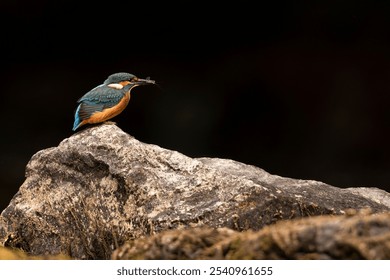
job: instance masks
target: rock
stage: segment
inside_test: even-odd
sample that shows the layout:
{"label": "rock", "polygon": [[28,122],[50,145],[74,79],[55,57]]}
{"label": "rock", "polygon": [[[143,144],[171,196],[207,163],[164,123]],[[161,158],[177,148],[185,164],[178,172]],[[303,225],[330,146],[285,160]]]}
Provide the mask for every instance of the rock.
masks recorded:
{"label": "rock", "polygon": [[374,212],[389,211],[390,194],[377,189],[340,189],[317,181],[293,179],[272,175],[259,168],[230,160],[211,158],[192,159],[177,152],[164,149],[154,145],[141,143],[114,125],[103,124],[83,130],[64,140],[56,147],[43,150],[35,154],[27,165],[25,181],[0,217],[0,244],[21,249],[32,254],[65,254],[78,259],[109,259],[113,250],[128,240],[136,239],[170,229],[202,226],[206,225],[213,228],[225,227],[239,231],[251,229],[258,230],[279,220],[327,214],[336,215],[343,214],[349,209],[369,208]]}
{"label": "rock", "polygon": [[373,215],[361,214],[351,216],[347,215],[341,216],[321,216],[285,221],[280,221],[273,225],[267,226],[257,232],[250,231],[239,232],[224,228],[213,229],[209,228],[196,228],[166,231],[153,236],[132,241],[115,250],[113,254],[113,259],[170,259],[225,259],[229,260],[236,259],[364,259],[390,259],[390,213],[384,213]]}

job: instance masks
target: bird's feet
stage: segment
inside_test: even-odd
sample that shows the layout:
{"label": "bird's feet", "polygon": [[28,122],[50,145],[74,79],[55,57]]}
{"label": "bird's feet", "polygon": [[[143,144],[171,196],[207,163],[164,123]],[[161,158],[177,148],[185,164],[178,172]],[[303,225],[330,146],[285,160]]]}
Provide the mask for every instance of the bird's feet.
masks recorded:
{"label": "bird's feet", "polygon": [[112,125],[116,125],[116,122],[110,121],[106,121],[102,124]]}

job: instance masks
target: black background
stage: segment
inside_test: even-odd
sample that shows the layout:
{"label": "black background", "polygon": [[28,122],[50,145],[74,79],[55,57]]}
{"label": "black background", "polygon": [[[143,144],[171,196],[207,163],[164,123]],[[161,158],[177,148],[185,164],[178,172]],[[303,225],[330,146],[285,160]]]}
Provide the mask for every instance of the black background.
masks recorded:
{"label": "black background", "polygon": [[389,158],[390,92],[390,1],[267,1],[257,2],[243,1],[213,5],[209,2],[183,1],[179,4],[127,1],[92,2],[70,1],[20,1],[2,0],[0,6],[1,53],[0,96],[1,108],[0,209],[4,208],[23,182],[25,166],[33,154],[42,149],[57,146],[63,139],[72,135],[73,116],[77,99],[92,88],[103,82],[109,74],[126,71],[143,78],[149,76],[157,81],[161,87],[139,87],[132,91],[132,99],[127,109],[114,119],[121,128],[141,141],[176,150],[192,157],[212,157],[229,158],[258,166],[271,173],[289,177],[319,180],[339,187],[372,186],[390,190]]}

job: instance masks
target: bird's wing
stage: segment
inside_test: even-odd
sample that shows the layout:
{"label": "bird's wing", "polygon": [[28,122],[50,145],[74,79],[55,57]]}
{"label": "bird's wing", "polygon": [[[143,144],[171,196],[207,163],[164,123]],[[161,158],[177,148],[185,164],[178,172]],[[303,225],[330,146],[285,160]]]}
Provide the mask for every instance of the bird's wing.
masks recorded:
{"label": "bird's wing", "polygon": [[120,102],[124,95],[124,91],[120,89],[115,89],[107,86],[103,85],[95,88],[90,91],[77,101],[82,104],[79,105],[78,114],[79,118],[82,120],[89,118],[94,112],[99,112],[105,109],[110,108],[114,106]]}
{"label": "bird's wing", "polygon": [[103,105],[104,109],[112,107],[119,103],[125,94],[125,90],[121,89],[112,88],[105,85],[101,85],[91,90],[78,100],[79,104],[80,103],[85,101],[89,103],[94,103]]}

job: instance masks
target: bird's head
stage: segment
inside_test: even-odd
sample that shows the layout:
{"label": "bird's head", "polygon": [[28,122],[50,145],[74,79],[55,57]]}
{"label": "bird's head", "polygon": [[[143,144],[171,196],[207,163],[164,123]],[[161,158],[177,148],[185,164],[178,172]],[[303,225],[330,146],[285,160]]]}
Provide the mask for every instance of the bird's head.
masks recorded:
{"label": "bird's head", "polygon": [[122,89],[122,88],[126,87],[130,89],[136,86],[142,85],[155,84],[155,81],[151,80],[150,79],[149,77],[145,79],[141,79],[132,74],[123,72],[119,73],[116,73],[109,76],[104,82],[104,84],[110,87],[118,89]]}

